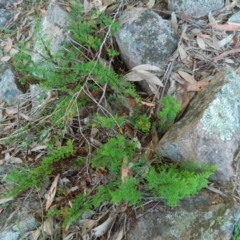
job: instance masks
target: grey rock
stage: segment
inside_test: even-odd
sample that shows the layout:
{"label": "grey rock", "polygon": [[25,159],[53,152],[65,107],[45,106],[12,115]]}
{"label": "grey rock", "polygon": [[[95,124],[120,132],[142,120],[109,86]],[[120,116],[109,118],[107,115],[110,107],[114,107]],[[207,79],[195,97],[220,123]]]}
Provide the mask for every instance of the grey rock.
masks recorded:
{"label": "grey rock", "polygon": [[180,12],[185,14],[189,16],[194,18],[198,18],[204,16],[205,16],[211,11],[213,11],[221,9],[224,5],[225,0],[193,0],[168,0],[168,10],[173,11],[180,13]]}
{"label": "grey rock", "polygon": [[22,94],[22,93],[19,89],[13,73],[10,67],[7,63],[3,63],[5,64],[0,65],[0,102],[2,102],[3,101],[8,103],[9,104],[16,102],[18,96]]}
{"label": "grey rock", "polygon": [[213,164],[217,166],[217,170],[211,179],[222,184],[229,182],[234,175],[234,170],[232,166],[235,154],[240,144],[240,127],[239,123],[240,115],[239,109],[240,103],[240,76],[235,72],[224,72],[216,75],[215,79],[201,92],[192,100],[184,117],[173,126],[163,137],[160,141],[158,147],[158,153],[163,156],[180,162],[188,159],[203,164]]}
{"label": "grey rock", "polygon": [[21,221],[17,224],[12,227],[12,230],[17,231],[24,232],[24,233],[32,230],[36,230],[38,225],[34,217],[30,215],[28,215],[23,218],[21,218]]}
{"label": "grey rock", "polygon": [[127,235],[127,240],[174,240],[183,239],[187,240],[191,239],[202,240],[213,240],[217,239],[226,240],[230,240],[235,226],[240,216],[240,205],[232,200],[230,199],[222,201],[216,194],[209,194],[207,191],[203,190],[199,196],[192,197],[181,201],[180,205],[174,208],[162,207],[157,207],[157,209],[144,215],[137,222],[135,226]]}
{"label": "grey rock", "polygon": [[9,230],[11,231],[6,231],[0,232],[0,239],[3,240],[18,240],[20,235],[18,232],[16,232]]}
{"label": "grey rock", "polygon": [[42,56],[49,55],[46,51],[46,47],[49,46],[49,50],[51,55],[55,54],[61,47],[63,43],[67,41],[67,37],[68,35],[65,29],[66,25],[69,23],[68,20],[69,18],[67,12],[63,10],[63,9],[60,4],[56,4],[63,2],[59,0],[51,0],[46,13],[41,23],[41,25],[37,35],[35,37],[34,53],[32,56],[32,60],[35,62],[45,62],[45,61]]}
{"label": "grey rock", "polygon": [[156,13],[148,9],[142,8],[137,8],[126,12],[119,18],[120,27],[119,31],[118,31],[115,36],[118,44],[122,59],[123,59],[129,69],[141,64],[149,64],[157,66],[162,65],[171,55],[176,49],[178,40],[177,41],[177,37],[168,21],[164,20]]}
{"label": "grey rock", "polygon": [[14,3],[18,2],[18,0],[0,0],[0,8],[5,8],[12,5]]}
{"label": "grey rock", "polygon": [[[40,224],[35,217],[36,216],[39,209],[39,203],[37,202],[33,199],[32,199],[28,201],[16,200],[19,202],[13,201],[12,206],[8,206],[2,214],[0,224],[0,239],[3,240],[17,240],[22,239],[23,236],[26,235],[32,231],[36,230],[39,226]],[[16,209],[16,206],[20,206],[18,207]]]}
{"label": "grey rock", "polygon": [[5,27],[5,26],[11,19],[13,15],[13,12],[10,10],[4,9],[0,9],[0,28]]}
{"label": "grey rock", "polygon": [[235,13],[228,19],[228,23],[236,24],[240,24],[240,11],[239,11]]}

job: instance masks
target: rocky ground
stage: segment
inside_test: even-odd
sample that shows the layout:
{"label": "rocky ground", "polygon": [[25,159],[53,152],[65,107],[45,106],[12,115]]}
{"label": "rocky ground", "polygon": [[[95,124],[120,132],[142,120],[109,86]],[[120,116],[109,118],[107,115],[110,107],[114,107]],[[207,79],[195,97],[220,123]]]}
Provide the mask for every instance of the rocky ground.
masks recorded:
{"label": "rocky ground", "polygon": [[[50,93],[46,96],[36,84],[20,87],[17,81],[20,76],[12,67],[12,57],[20,51],[20,43],[32,51],[31,58],[36,64],[43,64],[42,58],[45,47],[39,39],[34,38],[34,25],[36,13],[41,19],[40,32],[49,43],[51,55],[56,53],[63,41],[72,41],[64,27],[68,24],[69,6],[68,1],[33,2],[13,1],[0,1],[1,51],[0,112],[0,174],[1,178],[0,193],[0,239],[5,240],[30,239],[139,239],[231,239],[240,217],[239,161],[240,131],[239,92],[240,88],[239,65],[239,57],[240,5],[238,1],[213,0],[209,1],[135,1],[83,1],[86,16],[91,9],[107,13],[121,25],[113,37],[116,48],[121,54],[120,58],[107,60],[106,65],[111,67],[130,81],[137,81],[140,99],[146,106],[146,112],[155,111],[155,99],[161,99],[164,94],[172,94],[182,106],[182,113],[174,124],[164,136],[157,135],[153,128],[147,139],[129,126],[124,130],[129,139],[133,140],[137,136],[144,152],[152,161],[157,161],[149,155],[163,156],[178,164],[188,159],[204,164],[213,164],[217,166],[217,170],[211,179],[211,184],[197,195],[182,200],[177,207],[168,207],[162,199],[158,201],[150,196],[144,197],[144,206],[133,209],[123,205],[114,206],[102,205],[67,228],[62,228],[60,216],[45,218],[45,207],[51,185],[59,189],[68,186],[70,193],[75,186],[90,192],[86,175],[98,179],[102,176],[106,177],[106,173],[79,172],[69,166],[56,181],[54,186],[54,179],[43,179],[43,188],[30,190],[15,197],[3,197],[12,187],[4,182],[7,174],[22,165],[27,163],[33,166],[46,154],[44,145],[39,145],[38,139],[24,151],[24,143],[4,144],[10,134],[14,134],[23,121],[30,122],[34,116],[34,112],[56,100],[56,96]],[[96,144],[101,144],[106,136],[97,137],[93,132],[72,137]],[[80,115],[87,119],[94,108],[82,110]],[[128,101],[126,107],[130,113],[134,108],[136,103]],[[74,153],[81,155],[86,150],[80,144]],[[57,207],[63,205],[61,198],[55,198]],[[31,101],[31,110],[24,107]],[[91,57],[91,52],[86,50],[86,57]],[[96,57],[100,59],[102,52],[98,51]],[[71,204],[71,200],[65,199],[65,204]],[[89,125],[82,123],[83,128],[87,129]],[[102,98],[97,98],[101,104]],[[69,88],[76,87],[69,84]]]}

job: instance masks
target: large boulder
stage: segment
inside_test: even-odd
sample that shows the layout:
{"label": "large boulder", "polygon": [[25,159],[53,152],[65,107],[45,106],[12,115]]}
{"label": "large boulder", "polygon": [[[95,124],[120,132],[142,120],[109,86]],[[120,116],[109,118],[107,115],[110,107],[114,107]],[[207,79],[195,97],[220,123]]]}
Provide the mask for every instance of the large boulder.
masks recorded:
{"label": "large boulder", "polygon": [[232,199],[224,199],[217,194],[213,194],[203,190],[200,195],[186,199],[180,203],[178,207],[172,208],[166,207],[161,203],[157,205],[155,209],[139,218],[134,227],[132,225],[130,231],[127,235],[127,240],[177,240],[182,239],[187,240],[191,239],[202,240],[228,240],[232,239],[232,234],[235,226],[240,216],[240,206]]}
{"label": "large boulder", "polygon": [[184,117],[173,126],[163,137],[160,141],[157,150],[159,155],[181,162],[185,160],[190,160],[198,162],[201,164],[213,164],[217,166],[217,170],[212,179],[222,184],[229,182],[234,175],[233,163],[236,151],[237,151],[240,145],[240,123],[239,125],[240,115],[239,109],[240,103],[240,76],[235,72],[224,72],[216,75],[214,79],[203,91],[198,94],[190,104]]}

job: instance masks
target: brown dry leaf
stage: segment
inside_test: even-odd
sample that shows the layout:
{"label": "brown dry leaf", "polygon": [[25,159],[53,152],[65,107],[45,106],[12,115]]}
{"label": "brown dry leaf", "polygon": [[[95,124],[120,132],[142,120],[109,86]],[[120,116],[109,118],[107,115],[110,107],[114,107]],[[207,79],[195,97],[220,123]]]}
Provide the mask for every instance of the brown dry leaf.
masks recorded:
{"label": "brown dry leaf", "polygon": [[41,232],[41,225],[37,230],[32,233],[30,240],[38,240],[39,237]]}
{"label": "brown dry leaf", "polygon": [[10,60],[11,58],[11,56],[3,56],[1,59],[2,62],[6,62]]}
{"label": "brown dry leaf", "polygon": [[233,37],[233,39],[234,47],[237,48],[239,47],[239,39],[236,33]]}
{"label": "brown dry leaf", "polygon": [[226,1],[225,2],[225,9],[230,11],[231,10],[237,6],[239,9],[240,5],[239,7],[239,1],[237,0],[231,1],[231,2],[228,0]]}
{"label": "brown dry leaf", "polygon": [[143,101],[141,101],[142,104],[150,107],[155,107],[157,105],[154,103],[150,103]]}
{"label": "brown dry leaf", "polygon": [[177,15],[179,18],[191,21],[192,20],[191,17],[190,17],[187,15],[183,13],[177,13]]}
{"label": "brown dry leaf", "polygon": [[197,34],[198,37],[208,39],[212,41],[214,40],[208,35],[204,34]]}
{"label": "brown dry leaf", "polygon": [[147,71],[143,70],[133,70],[139,75],[146,81],[150,84],[154,84],[160,86],[160,87],[164,87],[164,86],[161,80],[153,74]]}
{"label": "brown dry leaf", "polygon": [[126,79],[133,82],[138,81],[142,81],[143,79],[143,77],[139,76],[140,75],[135,72],[130,72],[125,75],[124,76]]}
{"label": "brown dry leaf", "polygon": [[31,149],[31,151],[36,152],[40,150],[48,149],[47,148],[47,146],[43,146],[45,145],[41,146],[37,146]]}
{"label": "brown dry leaf", "polygon": [[216,42],[215,40],[214,42],[207,40],[209,39],[205,39],[205,43],[212,48],[218,50],[220,50],[220,48]]}
{"label": "brown dry leaf", "polygon": [[178,49],[177,49],[179,53],[180,57],[182,61],[187,58],[187,54],[182,45],[179,45]]}
{"label": "brown dry leaf", "polygon": [[10,198],[4,198],[0,199],[0,204],[4,204],[8,202],[13,200],[15,198],[12,197],[8,197]]}
{"label": "brown dry leaf", "polygon": [[91,130],[91,135],[90,133],[91,138],[95,138],[99,130],[98,128],[92,127]]}
{"label": "brown dry leaf", "polygon": [[14,115],[18,113],[18,109],[16,108],[7,108],[6,111],[6,115],[8,116],[10,116]]}
{"label": "brown dry leaf", "polygon": [[[138,105],[137,104],[134,98],[128,98],[124,97],[124,100],[129,106],[130,107],[133,108],[134,108]],[[127,108],[128,106],[126,106]]]}
{"label": "brown dry leaf", "polygon": [[84,0],[83,4],[84,12],[85,13],[87,13],[91,11],[93,7],[93,5],[90,1],[89,3],[88,0]]}
{"label": "brown dry leaf", "polygon": [[33,119],[27,116],[26,114],[21,113],[19,114],[24,120],[28,121],[32,121]]}
{"label": "brown dry leaf", "polygon": [[172,79],[176,81],[182,85],[184,85],[185,81],[178,75],[180,74],[174,73],[171,74]]}
{"label": "brown dry leaf", "polygon": [[187,91],[187,84],[188,86],[187,82],[185,82],[184,87],[183,98],[182,96],[181,110],[184,110],[187,106],[189,102],[189,99]]}
{"label": "brown dry leaf", "polygon": [[224,52],[216,57],[214,58],[214,62],[216,62],[228,55],[231,54],[239,53],[240,52],[240,48],[235,48],[237,49],[234,49]]}
{"label": "brown dry leaf", "polygon": [[122,227],[120,231],[119,230],[117,237],[113,240],[122,240],[123,238],[124,232]]}
{"label": "brown dry leaf", "polygon": [[151,132],[152,138],[152,139],[148,144],[146,147],[145,155],[147,158],[148,159],[152,159],[153,156],[156,151],[157,145],[158,147],[159,140],[158,135],[156,129],[156,128],[153,124]]}
{"label": "brown dry leaf", "polygon": [[196,92],[201,91],[202,91],[202,90],[205,86],[209,85],[210,82],[208,81],[199,81],[194,84],[188,84],[187,89],[188,92],[193,91],[198,91]]}
{"label": "brown dry leaf", "polygon": [[94,146],[98,147],[102,146],[102,143],[99,141],[91,137],[90,136],[90,141]]}
{"label": "brown dry leaf", "polygon": [[197,82],[192,75],[189,74],[180,70],[178,72],[181,77],[185,79],[188,83],[192,84],[196,84]]}
{"label": "brown dry leaf", "polygon": [[216,188],[211,186],[207,186],[206,188],[211,191],[217,193],[222,196],[225,197],[227,197],[227,195],[223,193],[223,192]]}
{"label": "brown dry leaf", "polygon": [[47,198],[46,207],[46,211],[48,210],[52,203],[54,199],[56,193],[58,181],[59,180],[60,174],[58,174],[55,178],[49,191]]}
{"label": "brown dry leaf", "polygon": [[227,58],[223,60],[225,61],[225,62],[229,64],[235,64],[235,61],[232,59]]}
{"label": "brown dry leaf", "polygon": [[79,224],[82,230],[82,234],[86,234],[87,233],[95,226],[96,226],[96,225],[98,221],[96,220],[86,219],[82,219],[78,221]]}
{"label": "brown dry leaf", "polygon": [[121,174],[121,178],[122,182],[124,182],[126,177],[129,177],[131,174],[131,169],[129,167],[129,162],[127,158],[124,158],[122,163]]}
{"label": "brown dry leaf", "polygon": [[221,40],[217,42],[217,44],[220,48],[225,46],[227,44],[232,41],[234,34],[230,34]]}
{"label": "brown dry leaf", "polygon": [[7,41],[5,48],[5,52],[8,52],[6,53],[10,52],[11,48],[12,50],[13,42],[11,38],[8,38]]}
{"label": "brown dry leaf", "polygon": [[52,218],[49,218],[45,221],[44,222],[42,228],[44,232],[45,232],[50,236],[52,236],[54,232],[53,223],[53,222]]}
{"label": "brown dry leaf", "polygon": [[0,160],[0,166],[4,164],[5,162],[5,160]]}
{"label": "brown dry leaf", "polygon": [[197,41],[198,45],[202,50],[206,50],[206,46],[204,42],[203,38],[202,38],[198,36],[197,37]]}
{"label": "brown dry leaf", "polygon": [[19,164],[23,163],[22,159],[15,157],[11,157],[7,159],[6,159],[8,163],[14,163]]}
{"label": "brown dry leaf", "polygon": [[132,127],[127,123],[125,123],[125,130],[128,136],[132,139],[134,138],[134,131]]}
{"label": "brown dry leaf", "polygon": [[132,70],[137,70],[135,71],[139,70],[152,71],[160,71],[162,70],[158,67],[153,65],[147,64],[140,64],[142,65],[137,65],[137,66],[131,69]]}
{"label": "brown dry leaf", "polygon": [[216,21],[212,14],[211,10],[208,15],[209,24],[210,26],[217,25],[219,21]]}
{"label": "brown dry leaf", "polygon": [[41,15],[45,15],[47,11],[44,9],[40,9],[39,7],[39,10],[41,14]]}
{"label": "brown dry leaf", "polygon": [[14,2],[13,4],[15,8],[23,2],[23,0],[19,0],[18,2]]}
{"label": "brown dry leaf", "polygon": [[121,172],[121,180],[124,184],[125,181],[125,178],[131,176],[131,169],[128,167],[122,167]]}
{"label": "brown dry leaf", "polygon": [[22,12],[19,12],[14,15],[13,22],[15,22],[18,18],[21,13]]}
{"label": "brown dry leaf", "polygon": [[2,213],[4,209],[5,208],[0,208],[0,213]]}
{"label": "brown dry leaf", "polygon": [[175,33],[177,33],[178,27],[177,18],[175,12],[172,12],[171,17],[170,23]]}
{"label": "brown dry leaf", "polygon": [[155,4],[155,0],[149,0],[147,4],[147,6],[150,10]]}
{"label": "brown dry leaf", "polygon": [[20,52],[16,49],[12,48],[9,53],[10,53],[10,56],[13,56],[19,53]]}
{"label": "brown dry leaf", "polygon": [[113,222],[116,218],[116,214],[110,214],[110,215],[107,220],[100,225],[91,230],[92,233],[96,238],[99,237],[103,236],[111,226]]}
{"label": "brown dry leaf", "polygon": [[227,23],[229,24],[225,24],[219,25],[218,24],[211,26],[214,28],[219,30],[230,31],[240,31],[240,26],[236,25],[237,24],[233,24]]}
{"label": "brown dry leaf", "polygon": [[18,28],[17,31],[16,39],[18,42],[21,37],[22,35],[22,32],[20,28]]}
{"label": "brown dry leaf", "polygon": [[[237,34],[236,33],[233,37],[233,40],[234,48],[239,48],[240,44],[239,46],[239,39]],[[236,53],[234,55],[235,57],[239,57],[237,56],[240,54]]]}

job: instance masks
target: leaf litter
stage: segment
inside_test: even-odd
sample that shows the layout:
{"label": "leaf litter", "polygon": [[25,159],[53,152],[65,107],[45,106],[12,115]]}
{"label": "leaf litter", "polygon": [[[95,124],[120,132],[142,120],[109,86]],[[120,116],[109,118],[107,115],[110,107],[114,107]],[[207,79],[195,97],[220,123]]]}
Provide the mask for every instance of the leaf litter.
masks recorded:
{"label": "leaf litter", "polygon": [[[234,1],[222,10],[213,14],[209,13],[208,18],[203,18],[199,20],[191,19],[188,15],[171,13],[171,24],[180,37],[178,47],[176,51],[163,68],[146,64],[136,66],[123,76],[131,82],[146,81],[152,90],[154,97],[146,97],[145,93],[139,94],[142,109],[146,112],[155,114],[157,110],[157,102],[161,97],[166,87],[170,82],[181,96],[182,109],[186,109],[191,97],[190,92],[198,92],[208,85],[214,74],[224,68],[236,69],[240,66],[237,59],[239,52],[239,25],[225,20],[224,13],[234,8]],[[78,172],[71,169],[71,158],[67,159],[69,169],[62,171],[56,165],[55,172],[56,179],[52,179],[52,185],[48,184],[49,190],[44,203],[47,211],[63,204],[64,198],[58,196],[58,192],[63,185],[67,194],[72,193],[66,204],[71,206],[71,200],[80,192],[86,193],[94,191],[95,187],[109,181],[109,178],[105,169],[98,169],[98,172],[94,172],[90,169]],[[92,239],[98,237],[114,235],[113,229],[115,225],[119,224],[119,220],[124,214],[131,220],[131,214],[126,214],[127,210],[114,212],[109,204],[96,210],[89,218],[81,218],[77,225],[69,226],[65,233],[63,228],[63,239],[74,239],[76,229],[81,226],[79,238]],[[31,112],[27,106],[31,100],[30,95],[24,95],[24,101],[18,101],[22,104],[15,108],[0,105],[1,114],[0,125],[1,134],[0,145],[3,139],[24,121],[39,123],[35,118],[35,113]],[[24,30],[26,25],[34,26],[32,16],[35,11],[33,7],[28,7],[25,12],[20,9],[24,3],[18,1],[15,6],[17,11],[9,26],[19,23],[18,31],[15,37],[8,37],[2,48],[6,55],[1,57],[1,61],[8,61],[12,58],[10,53],[14,48],[14,43],[18,41],[30,41],[33,31],[28,33]],[[45,152],[46,146],[36,143],[20,151],[5,149],[5,154],[1,156],[0,165],[10,164],[21,164],[25,159],[30,161],[32,165],[36,165]],[[89,133],[84,136],[72,132],[73,138],[76,142],[74,155],[87,158],[87,140],[91,147],[98,147],[105,143],[109,133],[103,133],[101,128],[94,127],[89,129]],[[139,148],[145,150],[145,155],[149,160],[153,157],[159,138],[153,128],[146,140],[130,123],[126,122],[120,131],[128,135],[130,139],[137,139]],[[100,11],[115,11],[117,1],[90,1],[84,0],[84,8],[86,13],[93,9]],[[56,218],[47,218],[33,235],[32,239],[37,239],[43,230],[46,234],[45,240],[49,236],[53,236],[58,225]],[[130,114],[139,103],[131,99],[124,99],[126,108],[121,114]],[[123,158],[121,173],[123,183],[125,178],[131,175],[131,168]],[[126,233],[124,224],[120,224],[115,230],[116,234],[114,239],[119,240],[123,239]],[[50,102],[54,103],[57,98],[52,96],[45,99],[40,108],[46,107]],[[4,204],[14,200],[13,198],[0,199],[0,204]],[[150,0],[146,5],[152,9],[157,3]],[[41,132],[45,137],[52,132]],[[43,4],[37,9],[46,9]],[[57,184],[65,178],[64,184]],[[210,191],[218,191],[211,186]],[[127,8],[134,8],[130,3]],[[164,77],[160,77],[160,73],[164,73]],[[88,129],[87,123],[82,125]]]}

